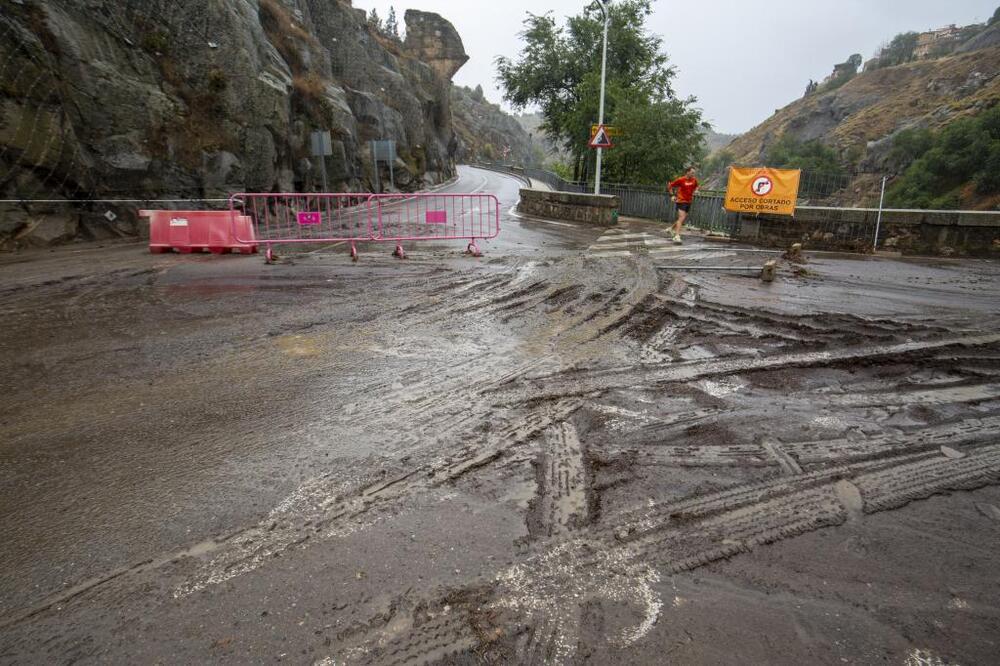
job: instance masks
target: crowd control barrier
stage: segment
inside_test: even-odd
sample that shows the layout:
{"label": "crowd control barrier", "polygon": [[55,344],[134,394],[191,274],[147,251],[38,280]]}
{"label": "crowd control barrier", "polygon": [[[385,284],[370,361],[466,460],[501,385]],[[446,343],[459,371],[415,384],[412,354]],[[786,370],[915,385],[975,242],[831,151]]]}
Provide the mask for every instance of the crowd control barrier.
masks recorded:
{"label": "crowd control barrier", "polygon": [[188,253],[209,251],[218,254],[235,251],[244,254],[257,253],[257,244],[252,220],[246,216],[234,215],[232,211],[188,211],[166,210],[139,210],[139,218],[148,218],[150,223],[150,237],[149,248],[152,253],[161,253],[173,251]]}
{"label": "crowd control barrier", "polygon": [[405,258],[404,243],[432,241],[468,240],[467,251],[475,256],[482,256],[477,241],[496,238],[500,231],[500,204],[496,196],[485,194],[275,194],[244,193],[235,195],[230,200],[233,222],[244,217],[252,221],[251,228],[256,241],[265,245],[267,261],[274,259],[273,245],[286,245],[349,243],[352,259],[358,259],[357,244],[364,242],[395,243],[394,257]]}

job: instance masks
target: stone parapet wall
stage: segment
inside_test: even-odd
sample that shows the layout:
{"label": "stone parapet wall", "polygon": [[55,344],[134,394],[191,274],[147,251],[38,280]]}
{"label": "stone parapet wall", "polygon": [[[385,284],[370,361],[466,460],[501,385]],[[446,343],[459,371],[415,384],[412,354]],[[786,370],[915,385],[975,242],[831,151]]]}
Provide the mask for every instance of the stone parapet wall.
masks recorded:
{"label": "stone parapet wall", "polygon": [[[883,214],[879,234],[879,249],[899,251],[904,254],[921,255],[1000,257],[1000,212],[931,211],[917,210],[885,210]],[[742,216],[738,236],[744,240],[775,247],[786,247],[792,243],[801,242],[806,248],[860,252],[872,252],[878,218],[878,209],[851,209],[800,207],[794,217],[772,216]]]}
{"label": "stone parapet wall", "polygon": [[616,224],[621,200],[616,196],[572,193],[540,190],[524,188],[520,192],[520,201],[517,208],[520,213],[551,219],[581,222],[607,226]]}

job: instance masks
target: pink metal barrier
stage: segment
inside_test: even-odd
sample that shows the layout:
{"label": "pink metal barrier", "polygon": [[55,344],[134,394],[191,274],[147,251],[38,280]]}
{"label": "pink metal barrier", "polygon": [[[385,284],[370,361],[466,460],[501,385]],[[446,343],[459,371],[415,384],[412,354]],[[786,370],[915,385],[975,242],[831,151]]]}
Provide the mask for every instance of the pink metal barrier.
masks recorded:
{"label": "pink metal barrier", "polygon": [[244,216],[234,215],[232,211],[186,211],[164,210],[142,210],[138,213],[140,218],[148,218],[150,222],[150,237],[149,248],[152,253],[163,253],[175,250],[181,253],[187,253],[208,251],[218,254],[231,251],[237,251],[244,254],[257,253],[257,247],[252,220]]}
{"label": "pink metal barrier", "polygon": [[229,200],[234,221],[245,217],[252,222],[251,229],[256,241],[266,245],[267,261],[274,260],[273,245],[281,245],[350,243],[351,255],[354,260],[358,259],[357,242],[389,242],[397,244],[393,255],[405,259],[404,243],[429,241],[468,240],[467,251],[475,256],[482,256],[476,240],[492,239],[499,235],[500,206],[496,196],[484,194],[402,194],[382,195],[360,194],[236,194]]}

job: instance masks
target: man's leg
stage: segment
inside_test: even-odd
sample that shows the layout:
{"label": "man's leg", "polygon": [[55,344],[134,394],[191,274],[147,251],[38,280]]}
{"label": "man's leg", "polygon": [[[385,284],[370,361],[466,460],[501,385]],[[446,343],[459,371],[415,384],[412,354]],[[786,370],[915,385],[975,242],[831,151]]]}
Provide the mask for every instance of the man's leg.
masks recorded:
{"label": "man's leg", "polygon": [[673,230],[675,236],[680,235],[684,224],[688,216],[687,212],[679,208],[678,213],[678,217]]}

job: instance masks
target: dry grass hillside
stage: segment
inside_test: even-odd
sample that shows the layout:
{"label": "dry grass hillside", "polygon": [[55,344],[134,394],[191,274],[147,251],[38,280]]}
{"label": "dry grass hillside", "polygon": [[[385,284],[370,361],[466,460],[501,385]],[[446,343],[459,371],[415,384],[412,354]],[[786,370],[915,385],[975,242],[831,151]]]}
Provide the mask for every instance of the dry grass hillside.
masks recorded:
{"label": "dry grass hillside", "polygon": [[934,60],[926,60],[863,73],[836,90],[816,93],[796,101],[775,113],[772,117],[734,141],[727,148],[737,164],[756,164],[763,160],[769,147],[785,133],[803,141],[818,139],[837,149],[846,161],[858,164],[866,171],[875,171],[885,167],[879,143],[900,130],[915,127],[939,128],[962,116],[971,115],[997,104],[1000,99],[1000,45],[989,48]]}

